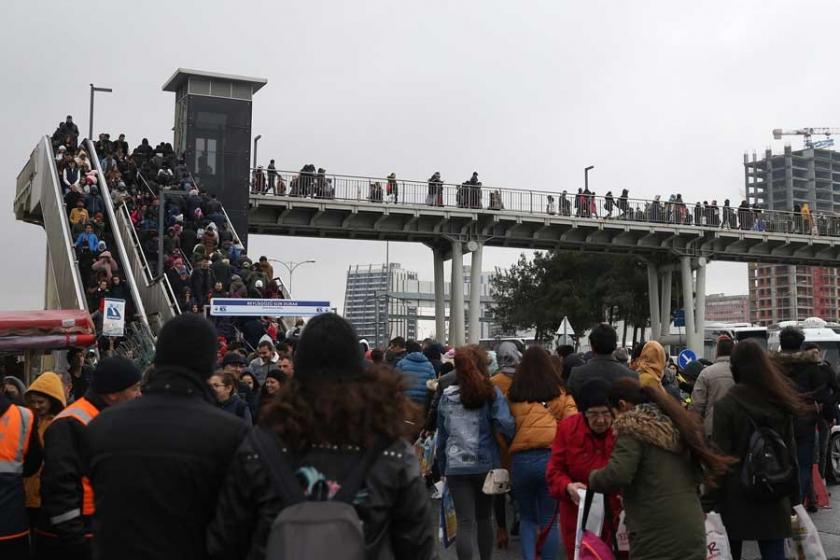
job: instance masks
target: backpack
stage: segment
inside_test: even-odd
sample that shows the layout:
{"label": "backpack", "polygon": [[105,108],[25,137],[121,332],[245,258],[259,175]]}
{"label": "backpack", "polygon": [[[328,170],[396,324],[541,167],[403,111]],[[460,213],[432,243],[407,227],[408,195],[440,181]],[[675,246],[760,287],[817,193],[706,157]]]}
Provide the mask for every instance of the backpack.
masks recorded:
{"label": "backpack", "polygon": [[742,463],[740,478],[746,494],[757,501],[776,501],[783,497],[791,495],[795,488],[797,473],[795,465],[791,459],[791,453],[778,432],[770,427],[760,427],[748,416],[752,430],[749,434],[747,451]]}
{"label": "backpack", "polygon": [[353,502],[370,469],[387,445],[380,443],[367,450],[349,472],[336,495],[329,501],[310,501],[304,493],[289,463],[280,452],[277,439],[270,431],[260,427],[253,431],[255,443],[267,466],[272,484],[285,505],[271,524],[265,550],[265,560],[293,558],[329,558],[333,560],[364,560],[366,556],[365,539],[362,522],[353,506]]}

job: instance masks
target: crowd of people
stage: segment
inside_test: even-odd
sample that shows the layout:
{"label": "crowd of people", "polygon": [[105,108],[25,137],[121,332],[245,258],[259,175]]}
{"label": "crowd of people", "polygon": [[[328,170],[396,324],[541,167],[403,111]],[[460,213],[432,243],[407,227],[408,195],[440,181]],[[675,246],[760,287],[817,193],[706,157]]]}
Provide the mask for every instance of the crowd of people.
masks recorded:
{"label": "crowd of people", "polygon": [[[650,340],[629,353],[617,347],[617,332],[605,323],[592,328],[586,354],[563,345],[552,354],[537,344],[526,349],[504,341],[493,352],[475,344],[451,349],[433,340],[407,341],[397,336],[384,351],[358,339],[350,323],[333,313],[316,316],[277,343],[265,335],[253,351],[222,345],[213,323],[191,312],[169,321],[159,334],[153,366],[144,372],[124,358],[109,357],[90,368],[74,360],[72,374],[42,373],[27,389],[17,378],[6,378],[0,402],[0,466],[14,465],[0,474],[0,554],[4,558],[210,558],[214,559],[295,557],[304,549],[309,557],[333,557],[337,546],[366,558],[433,558],[437,549],[431,496],[435,488],[451,496],[457,522],[456,551],[459,559],[488,558],[517,534],[523,559],[574,557],[580,507],[588,493],[604,494],[603,543],[618,547],[618,531],[627,534],[630,559],[706,559],[705,511],[721,515],[735,559],[740,558],[743,541],[758,541],[763,559],[785,559],[785,539],[792,536],[791,507],[800,503],[816,511],[811,484],[824,454],[818,432],[836,421],[838,389],[834,372],[795,326],[781,330],[779,353],[770,353],[755,340],[718,339],[716,362],[674,372],[661,344]],[[501,468],[509,472],[510,494],[487,491],[487,483]],[[418,448],[431,437],[434,459],[422,472],[418,465]]]}
{"label": "crowd of people", "polygon": [[[361,179],[353,177],[329,177],[324,168],[317,168],[312,164],[305,165],[297,175],[289,176],[290,189],[272,159],[266,170],[260,165],[252,175],[251,194],[334,199],[365,199],[373,203],[418,204],[440,207],[452,204],[459,208],[498,210],[506,209],[506,200],[512,210],[582,218],[611,219],[700,226],[723,229],[793,233],[827,236],[840,236],[840,216],[812,212],[808,203],[796,204],[786,212],[768,212],[755,203],[751,204],[744,200],[735,206],[726,198],[721,205],[717,200],[697,202],[692,207],[684,201],[682,194],[671,194],[666,201],[659,194],[652,200],[631,199],[627,188],[617,195],[610,191],[601,196],[587,186],[572,194],[565,190],[558,194],[532,193],[523,198],[520,191],[489,190],[485,201],[482,184],[476,171],[467,181],[455,186],[446,186],[438,171],[429,178],[425,188],[416,182],[398,180],[395,173],[390,173],[384,181],[370,181],[366,193],[362,192]],[[425,189],[425,195],[419,192],[420,187]]]}

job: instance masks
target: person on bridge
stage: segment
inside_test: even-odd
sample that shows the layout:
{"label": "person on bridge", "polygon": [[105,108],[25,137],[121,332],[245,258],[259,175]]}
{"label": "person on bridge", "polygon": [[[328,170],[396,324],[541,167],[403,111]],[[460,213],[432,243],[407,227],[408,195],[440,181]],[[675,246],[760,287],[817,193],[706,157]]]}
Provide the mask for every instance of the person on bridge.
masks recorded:
{"label": "person on bridge", "polygon": [[90,558],[92,553],[93,519],[95,508],[93,488],[87,474],[87,445],[91,422],[106,408],[121,406],[140,395],[141,373],[132,361],[119,357],[110,357],[100,362],[94,371],[91,386],[84,396],[65,408],[54,419],[45,433],[44,462],[41,478],[42,513],[38,538],[39,555],[45,558]]}
{"label": "person on bridge", "polygon": [[443,206],[443,181],[440,172],[436,171],[428,181],[428,192],[426,201],[426,205],[433,206]]}
{"label": "person on bridge", "polygon": [[36,474],[41,465],[42,461],[42,450],[38,432],[38,422],[32,411],[21,405],[15,404],[0,390],[0,557],[6,560],[28,560],[30,531],[25,499],[24,478]]}
{"label": "person on bridge", "polygon": [[625,377],[639,379],[639,374],[617,361],[613,354],[617,346],[617,333],[609,324],[601,323],[592,329],[589,336],[589,340],[593,355],[588,363],[573,368],[569,377],[567,385],[574,398],[578,401],[578,393],[585,382],[598,378],[605,380],[611,385],[618,379]]}
{"label": "person on bridge", "polygon": [[707,438],[711,438],[713,433],[714,412],[716,403],[725,396],[735,383],[731,371],[730,357],[735,346],[733,340],[727,336],[720,336],[717,342],[716,358],[712,365],[702,370],[696,380],[691,395],[691,402],[688,410],[698,415],[704,423],[704,428]]}
{"label": "person on bridge", "polygon": [[399,204],[399,192],[397,179],[396,174],[392,172],[387,177],[386,192],[388,197],[388,201],[394,204]]}
{"label": "person on bridge", "polygon": [[[435,528],[426,487],[409,441],[406,421],[418,413],[404,393],[398,376],[385,366],[364,367],[357,336],[349,323],[335,314],[322,314],[310,320],[302,334],[295,358],[296,382],[267,408],[258,428],[252,431],[236,452],[207,533],[209,556],[212,560],[266,559],[266,548],[275,518],[298,498],[311,503],[333,499],[351,502],[361,520],[367,559],[388,558],[429,559],[435,557]],[[369,463],[361,491],[345,496],[338,492],[354,467],[361,456]],[[290,469],[301,487],[281,490],[272,482],[271,470]],[[325,546],[341,546],[328,540]]]}
{"label": "person on bridge", "polygon": [[267,168],[267,175],[268,183],[266,189],[260,194],[267,194],[268,190],[271,190],[274,195],[277,195],[277,173],[274,159],[271,159],[269,164]]}
{"label": "person on bridge", "polygon": [[257,348],[258,356],[249,364],[248,371],[253,374],[262,386],[265,382],[266,376],[269,370],[277,368],[280,358],[271,340],[267,337],[263,337],[259,342]]}
{"label": "person on bridge", "polygon": [[162,559],[206,558],[206,527],[213,514],[217,497],[231,458],[249,429],[242,420],[218,408],[207,382],[212,373],[216,357],[217,342],[215,330],[207,320],[197,315],[185,314],[168,321],[159,332],[154,360],[142,398],[105,411],[88,426],[89,471],[96,499],[97,514],[94,520],[94,550],[96,558],[126,558],[139,557]]}

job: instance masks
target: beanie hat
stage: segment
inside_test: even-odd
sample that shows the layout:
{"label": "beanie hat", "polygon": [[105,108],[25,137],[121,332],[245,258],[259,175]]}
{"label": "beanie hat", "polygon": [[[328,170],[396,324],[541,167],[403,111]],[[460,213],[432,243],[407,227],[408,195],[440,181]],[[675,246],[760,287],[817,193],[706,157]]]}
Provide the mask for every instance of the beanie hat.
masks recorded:
{"label": "beanie hat", "polygon": [[602,379],[593,379],[585,383],[579,391],[575,399],[579,410],[585,413],[589,408],[599,406],[609,406],[609,398],[610,384],[606,381]]}
{"label": "beanie hat", "polygon": [[288,380],[288,376],[283,372],[279,369],[273,368],[268,371],[266,375],[266,379],[272,378],[278,381],[281,385],[285,384]]}
{"label": "beanie hat", "polygon": [[217,343],[217,336],[214,326],[201,316],[192,314],[185,314],[174,318],[167,322],[160,331],[157,342],[154,363],[157,367],[174,366],[189,370],[205,380],[211,376],[216,361]]}
{"label": "beanie hat", "polygon": [[98,394],[108,394],[120,392],[140,382],[142,375],[140,371],[132,361],[122,357],[108,357],[98,364],[93,373],[93,377],[91,387],[94,392]]}
{"label": "beanie hat", "polygon": [[12,384],[16,386],[22,398],[26,392],[26,386],[21,380],[14,376],[6,376],[2,379],[4,384]]}
{"label": "beanie hat", "polygon": [[223,367],[236,364],[241,365],[247,365],[248,363],[244,356],[243,356],[238,352],[233,351],[225,353],[222,363]]}
{"label": "beanie hat", "polygon": [[321,380],[344,380],[358,378],[364,374],[364,362],[356,333],[348,321],[333,313],[324,313],[309,320],[300,337],[294,355],[295,378],[302,383]]}

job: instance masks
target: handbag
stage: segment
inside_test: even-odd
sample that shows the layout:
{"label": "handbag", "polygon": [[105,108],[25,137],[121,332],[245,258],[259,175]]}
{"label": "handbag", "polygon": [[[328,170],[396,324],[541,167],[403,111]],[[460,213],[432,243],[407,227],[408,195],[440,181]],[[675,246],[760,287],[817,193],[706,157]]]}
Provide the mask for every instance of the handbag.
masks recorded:
{"label": "handbag", "polygon": [[510,475],[507,469],[499,468],[488,471],[482,489],[483,493],[487,495],[493,495],[504,494],[510,491],[511,487],[510,479]]}

